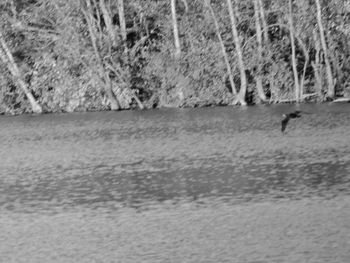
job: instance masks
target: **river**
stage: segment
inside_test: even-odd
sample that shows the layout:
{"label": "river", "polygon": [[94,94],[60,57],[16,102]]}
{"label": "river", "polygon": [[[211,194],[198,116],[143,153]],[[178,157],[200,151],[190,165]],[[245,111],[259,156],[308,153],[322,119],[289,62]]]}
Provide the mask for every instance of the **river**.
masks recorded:
{"label": "river", "polygon": [[0,121],[1,135],[0,158],[0,262],[256,262],[349,262],[350,251],[350,104],[302,104],[297,108],[309,113],[289,122],[286,135],[280,132],[281,114],[296,109],[295,105],[236,107],[216,107],[196,109],[169,109],[142,111],[82,113],[45,115],[1,116]]}

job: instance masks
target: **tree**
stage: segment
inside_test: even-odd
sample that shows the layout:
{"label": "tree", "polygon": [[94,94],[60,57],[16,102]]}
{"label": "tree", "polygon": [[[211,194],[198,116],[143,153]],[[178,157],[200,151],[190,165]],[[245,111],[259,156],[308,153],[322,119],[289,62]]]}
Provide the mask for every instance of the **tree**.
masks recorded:
{"label": "tree", "polygon": [[246,77],[245,68],[240,40],[236,24],[236,20],[231,0],[227,0],[227,4],[228,6],[231,24],[231,28],[236,51],[239,68],[241,81],[240,90],[238,94],[239,99],[236,98],[234,103],[239,102],[243,105],[246,105],[245,97],[246,95],[247,85],[247,81]]}
{"label": "tree", "polygon": [[102,18],[103,18],[106,29],[109,35],[109,40],[112,41],[112,45],[115,46],[117,45],[117,41],[116,32],[114,27],[112,23],[112,20],[111,15],[107,6],[106,5],[105,0],[100,0],[99,2],[99,6],[101,10],[102,14]]}
{"label": "tree", "polygon": [[181,55],[181,48],[180,44],[178,28],[176,12],[176,0],[171,0],[171,12],[172,16],[173,32],[174,39],[175,51],[174,55],[177,60]]}
{"label": "tree", "polygon": [[329,57],[328,52],[328,48],[326,42],[322,20],[322,16],[321,7],[319,0],[315,0],[317,11],[317,22],[319,30],[319,35],[322,48],[324,54],[324,58],[326,66],[326,70],[328,87],[327,97],[329,98],[333,98],[335,94],[334,87],[333,78]]}
{"label": "tree", "polygon": [[234,81],[231,65],[230,65],[228,57],[224,44],[223,40],[221,36],[219,25],[216,18],[213,8],[211,6],[210,0],[206,0],[206,4],[209,9],[210,12],[215,25],[216,33],[217,37],[218,37],[221,49],[222,54],[224,59],[230,84],[231,86],[232,92],[237,98],[237,90],[235,86]]}
{"label": "tree", "polygon": [[299,79],[297,69],[296,61],[295,44],[294,38],[295,32],[293,24],[293,17],[292,0],[289,0],[289,25],[290,39],[292,52],[291,57],[292,55],[292,66],[294,79],[295,93],[295,98],[296,102],[299,102],[300,98],[299,97],[300,93],[299,86]]}
{"label": "tree", "polygon": [[127,38],[126,25],[125,17],[124,6],[124,0],[118,0],[118,12],[120,27],[122,39],[125,42]]}
{"label": "tree", "polygon": [[14,80],[23,91],[28,99],[31,105],[32,109],[34,113],[42,113],[42,109],[40,105],[37,103],[35,99],[24,80],[22,79],[21,74],[17,65],[14,60],[13,56],[10,51],[7,45],[3,36],[2,32],[0,30],[0,58],[1,60],[6,66],[12,75]]}
{"label": "tree", "polygon": [[[200,1],[176,0],[164,1],[142,0],[81,0],[77,1],[55,0],[38,0],[24,1],[6,0],[0,2],[0,30],[3,36],[0,63],[0,114],[7,112],[17,113],[32,110],[30,93],[44,110],[49,112],[118,109],[125,109],[138,105],[141,109],[144,103],[148,107],[193,107],[205,105],[242,104],[265,101],[267,97],[272,102],[326,99],[336,92],[338,96],[349,96],[350,70],[349,4],[343,0],[318,1],[300,0],[277,1],[265,0],[237,1],[232,0],[222,1],[214,0]],[[12,55],[14,64],[10,64]]]}
{"label": "tree", "polygon": [[[129,52],[127,44],[127,34],[126,23],[124,7],[124,0],[118,0],[117,5],[118,3],[118,13],[120,28],[121,38],[123,42],[124,46],[124,55],[126,62],[124,68],[125,66],[125,71],[127,71],[127,76],[128,76],[127,80],[124,80],[124,90],[125,89],[129,91],[129,95],[135,100],[137,104],[140,109],[144,109],[144,106],[133,90],[130,89],[130,86],[125,83],[126,82],[130,84],[131,80],[130,74],[131,76],[131,71],[130,67],[132,62],[131,60],[135,59],[135,55],[134,55],[137,49],[140,44],[144,43],[145,39],[146,38],[142,38],[133,45],[131,52]],[[115,72],[117,72],[116,71],[115,67],[113,67]]]}
{"label": "tree", "polygon": [[[85,0],[86,10],[83,6],[82,11],[86,19],[92,46],[93,46],[94,53],[97,63],[97,70],[100,78],[103,80],[104,88],[111,106],[111,110],[119,110],[120,106],[114,93],[113,92],[112,83],[109,74],[107,70],[107,65],[105,61],[102,57],[100,52],[102,47],[98,47],[98,43],[97,39],[99,39],[101,44],[102,35],[101,37],[102,31],[97,31],[95,26],[99,27],[100,25],[95,23],[96,21],[93,15],[93,9],[91,5],[90,0]],[[105,17],[104,20],[109,22],[109,19]],[[104,16],[108,16],[108,13],[105,13]],[[96,4],[95,6],[96,10],[97,8]],[[112,41],[114,39],[109,39]],[[112,37],[111,35],[110,33],[110,37]]]}
{"label": "tree", "polygon": [[262,82],[261,72],[262,68],[262,62],[263,64],[262,57],[262,31],[260,21],[260,19],[259,0],[253,0],[254,6],[255,23],[256,29],[256,33],[258,48],[258,59],[257,70],[255,78],[256,80],[256,86],[259,97],[262,102],[266,101],[266,97],[263,89]]}
{"label": "tree", "polygon": [[265,14],[264,8],[262,0],[255,0],[253,1],[257,1],[257,7],[259,10],[261,20],[263,27],[262,27],[263,29],[264,41],[267,43],[269,39],[268,38],[267,24]]}

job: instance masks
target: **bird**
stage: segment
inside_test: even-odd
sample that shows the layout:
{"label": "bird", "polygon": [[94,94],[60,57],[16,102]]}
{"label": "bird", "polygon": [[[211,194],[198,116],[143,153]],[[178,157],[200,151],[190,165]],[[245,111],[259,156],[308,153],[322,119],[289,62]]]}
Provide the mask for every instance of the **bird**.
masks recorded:
{"label": "bird", "polygon": [[302,111],[297,111],[299,110],[286,114],[283,114],[283,118],[281,122],[282,127],[281,128],[282,133],[284,132],[290,119],[300,118],[301,116]]}

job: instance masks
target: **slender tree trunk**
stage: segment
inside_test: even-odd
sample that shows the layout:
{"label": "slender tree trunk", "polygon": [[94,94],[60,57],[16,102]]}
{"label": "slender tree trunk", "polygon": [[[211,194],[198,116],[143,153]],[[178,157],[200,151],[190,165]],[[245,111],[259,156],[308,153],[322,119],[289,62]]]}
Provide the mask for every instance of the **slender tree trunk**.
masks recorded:
{"label": "slender tree trunk", "polygon": [[99,3],[101,11],[102,11],[104,23],[105,23],[107,31],[113,45],[114,46],[116,46],[116,36],[114,28],[112,23],[112,19],[109,11],[106,5],[105,0],[100,0]]}
{"label": "slender tree trunk", "polygon": [[276,92],[277,94],[275,84],[275,79],[273,75],[270,75],[269,78],[270,89],[271,95],[269,100],[270,104],[271,102],[275,102],[276,100]]}
{"label": "slender tree trunk", "polygon": [[[305,62],[304,64],[302,77],[300,81],[300,93],[299,98],[303,99],[304,95],[304,85],[306,72],[307,66],[309,62],[309,57],[308,52],[304,44],[302,44],[300,45],[303,50],[303,51],[305,58]],[[301,41],[298,42],[301,43]]]}
{"label": "slender tree trunk", "polygon": [[258,7],[260,11],[261,20],[263,27],[263,31],[264,39],[265,43],[268,43],[269,41],[267,28],[268,28],[265,16],[265,13],[263,4],[262,0],[257,0],[258,3]]}
{"label": "slender tree trunk", "polygon": [[0,45],[1,43],[0,52],[0,58],[7,67],[10,72],[20,88],[22,89],[29,101],[31,105],[33,113],[42,113],[42,109],[35,99],[24,80],[22,78],[18,67],[14,60],[12,54],[9,49],[1,32],[0,33]]}
{"label": "slender tree trunk", "polygon": [[324,98],[323,91],[322,93],[323,81],[320,66],[320,49],[321,51],[320,43],[319,43],[316,31],[313,32],[313,37],[314,39],[316,52],[315,57],[315,62],[312,63],[312,66],[314,71],[316,91],[320,99],[323,100]]}
{"label": "slender tree trunk", "polygon": [[174,54],[176,59],[178,59],[181,55],[181,50],[179,37],[177,21],[176,10],[176,0],[171,0],[171,9],[173,26],[173,30],[175,49],[175,54]]}
{"label": "slender tree trunk", "polygon": [[126,31],[125,13],[124,12],[124,1],[122,0],[118,0],[118,13],[120,25],[121,34],[123,42],[125,42],[127,38]]}
{"label": "slender tree trunk", "polygon": [[292,53],[292,66],[294,78],[295,88],[295,98],[296,102],[299,102],[299,97],[300,93],[299,88],[299,81],[296,63],[295,47],[294,34],[293,17],[292,0],[289,0],[289,25],[290,37]]}
{"label": "slender tree trunk", "polygon": [[143,104],[137,96],[138,95],[134,94],[133,97],[135,100],[140,110],[143,110],[145,108]]}
{"label": "slender tree trunk", "polygon": [[318,66],[316,62],[313,62],[311,63],[314,71],[315,80],[316,92],[319,98],[322,99],[322,97],[323,97],[321,88],[322,86],[322,79],[320,75],[320,71]]}
{"label": "slender tree trunk", "polygon": [[256,32],[258,47],[258,60],[256,76],[255,76],[258,95],[260,100],[264,102],[266,101],[266,97],[264,93],[262,82],[261,72],[262,66],[261,68],[262,60],[262,33],[259,15],[259,0],[253,0],[254,4],[255,23],[256,27]]}
{"label": "slender tree trunk", "polygon": [[87,4],[89,9],[92,12],[88,11],[92,14],[93,11],[96,11],[95,17],[96,15],[96,21],[97,21],[94,26],[96,26],[98,29],[99,34],[96,33],[95,39],[96,38],[98,42],[98,46],[100,46],[100,47],[104,44],[103,33],[102,35],[103,30],[101,25],[102,25],[101,17],[102,19],[103,15],[103,13],[101,16],[99,6],[97,2],[97,0],[91,0],[91,1],[93,5],[91,8],[91,3],[89,2],[88,4],[87,1],[88,0],[84,0],[82,1],[86,1]]}
{"label": "slender tree trunk", "polygon": [[225,63],[232,91],[232,92],[237,98],[237,90],[234,83],[234,80],[231,67],[223,41],[221,36],[220,31],[219,25],[216,18],[214,11],[211,6],[210,1],[211,0],[206,0],[206,4],[212,16],[216,30],[217,37],[218,37],[222,53]]}
{"label": "slender tree trunk", "polygon": [[329,59],[328,50],[325,37],[323,24],[322,23],[322,15],[321,8],[319,0],[316,0],[317,14],[317,21],[319,29],[320,39],[324,56],[326,67],[327,80],[328,84],[328,89],[327,96],[330,98],[334,98],[335,92],[334,88],[333,77],[330,63]]}
{"label": "slender tree trunk", "polygon": [[239,37],[236,25],[236,19],[234,14],[233,7],[231,0],[227,0],[227,1],[229,12],[231,23],[231,27],[236,50],[239,68],[240,72],[241,84],[240,90],[238,96],[242,105],[246,105],[245,99],[246,95],[247,86],[247,82],[244,63],[240,40]]}

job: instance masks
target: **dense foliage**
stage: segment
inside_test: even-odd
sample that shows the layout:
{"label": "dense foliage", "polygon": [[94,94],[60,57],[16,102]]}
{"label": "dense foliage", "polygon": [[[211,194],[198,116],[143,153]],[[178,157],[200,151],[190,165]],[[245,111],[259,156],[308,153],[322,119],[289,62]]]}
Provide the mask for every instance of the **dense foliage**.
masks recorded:
{"label": "dense foliage", "polygon": [[[189,107],[232,104],[235,96],[230,81],[210,6],[215,14],[231,69],[235,86],[239,90],[241,78],[226,0],[207,0],[175,1],[177,22],[181,53],[179,57],[175,56],[174,31],[170,0],[124,0],[124,14],[120,14],[120,5],[123,1],[87,0],[74,1],[58,0],[5,0],[0,2],[0,30],[24,81],[38,103],[47,112],[98,110],[111,109],[111,97],[115,96],[117,105],[112,109],[126,109],[136,107]],[[317,18],[317,8],[314,0],[292,1],[292,12],[287,1],[260,0],[265,16],[260,19],[263,37],[261,57],[257,51],[257,25],[254,16],[254,0],[241,1],[233,0],[233,4],[239,38],[243,55],[247,80],[247,92],[244,99],[249,103],[265,102],[259,98],[256,87],[257,76],[261,77],[263,90],[267,103],[301,100],[323,100],[350,95],[350,3],[345,0],[320,0],[322,21],[328,54],[323,51]],[[17,77],[12,75],[7,60],[0,60],[0,113],[20,113],[33,111],[26,95],[17,83]],[[295,98],[289,18],[292,14],[297,76],[300,80],[302,92],[300,98]],[[334,84],[335,95],[330,95],[327,80],[325,55],[329,58],[331,72]],[[122,22],[125,18],[125,32]]]}

